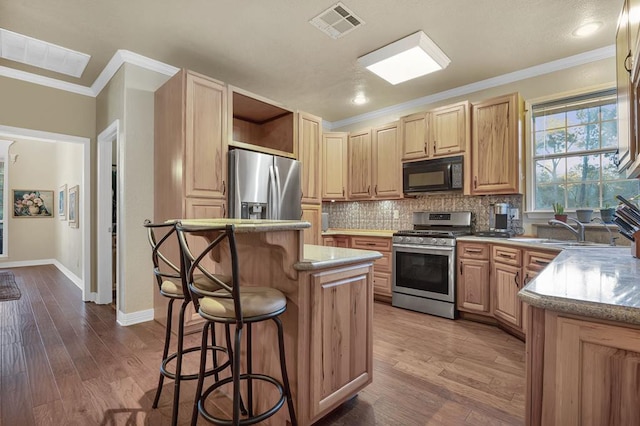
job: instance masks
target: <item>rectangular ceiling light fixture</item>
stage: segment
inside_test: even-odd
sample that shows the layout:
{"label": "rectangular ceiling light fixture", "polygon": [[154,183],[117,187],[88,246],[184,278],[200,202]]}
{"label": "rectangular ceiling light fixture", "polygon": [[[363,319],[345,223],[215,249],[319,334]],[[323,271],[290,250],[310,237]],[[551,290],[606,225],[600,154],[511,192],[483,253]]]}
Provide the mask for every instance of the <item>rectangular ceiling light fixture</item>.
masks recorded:
{"label": "rectangular ceiling light fixture", "polygon": [[358,58],[358,62],[372,72],[394,85],[446,68],[451,61],[442,50],[420,30],[415,33]]}
{"label": "rectangular ceiling light fixture", "polygon": [[26,64],[75,77],[80,77],[84,71],[91,57],[92,56],[79,52],[17,33],[0,28],[0,57],[10,60]]}

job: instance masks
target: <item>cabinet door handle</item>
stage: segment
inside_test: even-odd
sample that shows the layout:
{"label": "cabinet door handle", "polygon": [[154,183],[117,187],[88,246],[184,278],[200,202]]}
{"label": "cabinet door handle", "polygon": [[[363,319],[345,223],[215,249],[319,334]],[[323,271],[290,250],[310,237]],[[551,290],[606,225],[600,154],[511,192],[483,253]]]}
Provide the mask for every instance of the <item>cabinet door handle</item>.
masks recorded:
{"label": "cabinet door handle", "polygon": [[548,265],[549,263],[549,261],[542,260],[538,259],[534,259],[534,263],[541,265]]}
{"label": "cabinet door handle", "polygon": [[436,142],[434,139],[433,148],[433,152],[435,155],[436,151]]}
{"label": "cabinet door handle", "polygon": [[465,253],[481,253],[482,251],[482,249],[479,249],[465,248]]}
{"label": "cabinet door handle", "polygon": [[367,191],[367,192],[370,196],[371,194],[370,188],[371,189],[369,184]]}
{"label": "cabinet door handle", "polygon": [[226,191],[226,184],[224,180],[222,182],[222,195],[225,195]]}
{"label": "cabinet door handle", "polygon": [[377,188],[377,183],[374,188],[374,191],[375,195],[378,195]]}
{"label": "cabinet door handle", "polygon": [[626,71],[627,71],[630,75],[632,71],[630,65],[627,65],[629,60],[630,59],[631,59],[632,54],[630,50],[624,61],[624,67]]}
{"label": "cabinet door handle", "polygon": [[497,255],[500,257],[511,259],[515,259],[515,255],[514,254],[500,253]]}
{"label": "cabinet door handle", "polygon": [[514,282],[517,288],[518,287],[519,287],[518,279],[519,277],[519,271],[517,271],[515,276],[514,277]]}
{"label": "cabinet door handle", "polygon": [[343,186],[342,191],[342,195],[344,198],[345,194],[345,190]]}
{"label": "cabinet door handle", "polygon": [[477,176],[475,176],[474,179],[474,189],[477,189]]}
{"label": "cabinet door handle", "polygon": [[523,283],[523,285],[526,285],[528,283],[529,279],[528,272],[525,276]]}
{"label": "cabinet door handle", "polygon": [[463,272],[463,263],[461,260],[460,265],[460,273],[462,276]]}
{"label": "cabinet door handle", "polygon": [[426,155],[428,150],[427,146],[428,146],[426,141],[425,140],[424,147],[424,151]]}
{"label": "cabinet door handle", "polygon": [[226,216],[226,209],[225,204],[222,204],[222,217],[225,218]]}

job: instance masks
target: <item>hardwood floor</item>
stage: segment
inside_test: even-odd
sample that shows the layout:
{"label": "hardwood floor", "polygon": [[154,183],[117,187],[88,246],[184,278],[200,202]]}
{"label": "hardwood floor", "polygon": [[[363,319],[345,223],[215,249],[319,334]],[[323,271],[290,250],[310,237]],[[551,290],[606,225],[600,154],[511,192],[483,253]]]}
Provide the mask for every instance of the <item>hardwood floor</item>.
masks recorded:
{"label": "hardwood floor", "polygon": [[[115,323],[115,312],[111,307],[82,302],[80,290],[52,265],[12,269],[23,295],[20,300],[0,302],[0,425],[164,425],[170,423],[173,382],[166,379],[158,410],[150,408],[156,390],[163,340],[163,327],[153,321],[124,328]],[[317,424],[322,425],[516,425],[523,424],[524,408],[524,344],[494,327],[461,320],[453,321],[394,308],[376,302],[374,314],[374,382],[358,395]],[[181,392],[180,424],[189,424],[195,383],[185,382]],[[187,344],[199,344],[199,335],[187,336]],[[197,361],[194,357],[185,363],[193,372]]]}

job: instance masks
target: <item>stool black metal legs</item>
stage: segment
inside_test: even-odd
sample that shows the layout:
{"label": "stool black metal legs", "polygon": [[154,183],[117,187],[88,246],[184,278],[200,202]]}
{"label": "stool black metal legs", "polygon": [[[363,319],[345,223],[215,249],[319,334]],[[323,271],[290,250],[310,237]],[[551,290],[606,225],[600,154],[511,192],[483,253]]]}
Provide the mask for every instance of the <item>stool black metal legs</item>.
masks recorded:
{"label": "stool black metal legs", "polygon": [[[171,331],[173,302],[174,304],[175,299],[170,299],[168,305],[167,320],[165,336],[165,344],[164,346],[162,360],[167,359],[170,343]],[[158,407],[158,403],[160,398],[163,386],[164,378],[165,377],[161,370],[159,377],[159,381],[153,404],[152,406],[154,409]]]}
{"label": "stool black metal legs", "polygon": [[281,369],[282,378],[284,387],[285,395],[287,399],[287,403],[292,426],[297,426],[297,421],[294,408],[290,387],[286,366],[285,354],[284,341],[284,335],[282,323],[279,317],[274,317],[273,320],[277,324],[278,332],[278,340],[279,350]]}

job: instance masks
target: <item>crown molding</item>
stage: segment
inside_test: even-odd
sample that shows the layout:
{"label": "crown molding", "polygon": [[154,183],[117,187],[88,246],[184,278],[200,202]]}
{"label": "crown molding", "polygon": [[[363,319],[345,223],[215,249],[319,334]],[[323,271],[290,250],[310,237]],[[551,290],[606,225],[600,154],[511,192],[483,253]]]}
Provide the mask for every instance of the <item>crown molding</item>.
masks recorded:
{"label": "crown molding", "polygon": [[427,105],[444,100],[456,97],[534,77],[613,57],[615,57],[615,45],[610,45],[605,47],[549,62],[502,75],[437,93],[359,115],[333,122],[323,121],[326,130],[330,130],[390,115],[396,114],[409,109]]}
{"label": "crown molding", "polygon": [[91,87],[84,86],[56,79],[3,66],[0,66],[0,76],[16,79],[48,87],[86,96],[95,97],[101,92],[118,70],[125,62],[134,65],[169,76],[172,76],[178,72],[179,68],[158,61],[135,53],[130,51],[121,49],[117,51],[94,82]]}
{"label": "crown molding", "polygon": [[1,76],[24,81],[52,88],[67,91],[69,92],[87,96],[94,96],[91,88],[84,86],[64,81],[27,72],[3,66],[0,66],[0,76]]}
{"label": "crown molding", "polygon": [[134,65],[169,76],[172,76],[178,72],[179,68],[158,61],[138,54],[127,50],[119,49],[114,55],[94,82],[91,88],[94,97],[98,96],[118,70],[124,63],[128,63]]}

